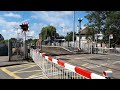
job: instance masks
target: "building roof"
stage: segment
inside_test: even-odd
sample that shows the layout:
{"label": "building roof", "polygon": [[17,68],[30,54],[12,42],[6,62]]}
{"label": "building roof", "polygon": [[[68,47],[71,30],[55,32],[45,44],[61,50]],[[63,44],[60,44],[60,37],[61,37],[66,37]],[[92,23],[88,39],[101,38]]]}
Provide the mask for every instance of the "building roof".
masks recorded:
{"label": "building roof", "polygon": [[[85,35],[87,33],[87,29],[85,27],[81,32],[80,30],[80,35]],[[79,33],[75,34],[78,35],[79,35]]]}
{"label": "building roof", "polygon": [[[86,35],[89,29],[88,30],[86,26],[81,32],[80,30],[80,35]],[[75,34],[78,35],[79,35],[79,33]]]}

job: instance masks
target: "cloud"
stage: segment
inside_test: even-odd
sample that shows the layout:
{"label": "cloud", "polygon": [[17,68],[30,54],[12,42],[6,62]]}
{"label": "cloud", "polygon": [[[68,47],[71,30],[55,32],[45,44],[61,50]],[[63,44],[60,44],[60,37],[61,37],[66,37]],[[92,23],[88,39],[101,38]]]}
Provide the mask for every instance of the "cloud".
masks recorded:
{"label": "cloud", "polygon": [[21,22],[22,23],[23,22],[27,22],[31,19],[26,19]]}
{"label": "cloud", "polygon": [[16,34],[17,29],[19,26],[20,22],[10,22],[6,20],[4,19],[6,18],[0,17],[0,25],[1,33],[5,39],[12,38],[17,36],[17,32]]}
{"label": "cloud", "polygon": [[33,12],[33,15],[31,17],[35,19],[41,19],[50,23],[56,23],[58,21],[62,21],[64,19],[62,18],[69,15],[67,14],[64,12],[64,13],[61,11],[57,12],[53,11],[41,11],[39,12]]}
{"label": "cloud", "polygon": [[42,23],[33,23],[30,28],[30,31],[28,35],[35,36],[32,38],[39,38],[39,34],[41,31],[43,27],[48,26],[46,24]]}
{"label": "cloud", "polygon": [[32,27],[31,25],[31,30],[33,30],[39,33],[40,33],[41,29],[46,26],[48,26],[46,24],[42,23],[33,23]]}
{"label": "cloud", "polygon": [[2,30],[2,33],[6,33],[6,30]]}
{"label": "cloud", "polygon": [[10,13],[6,13],[8,14],[4,14],[3,16],[8,17],[21,18],[22,18],[22,16],[18,14]]}
{"label": "cloud", "polygon": [[[52,25],[56,27],[57,34],[58,32],[60,35],[64,35],[68,32],[73,31],[73,12],[71,11],[32,11],[28,14],[29,13],[24,13],[28,16],[27,19],[24,15],[25,18],[23,19],[21,15],[17,13],[13,12],[8,12],[4,14],[0,15],[0,32],[4,37],[5,39],[13,37],[17,37],[17,30],[21,33],[20,27],[19,25],[24,22],[29,21],[30,23],[30,32],[27,33],[27,35],[32,36],[34,36],[34,38],[39,38],[39,34],[41,31],[42,27],[49,25]],[[78,22],[77,21],[75,28],[76,28],[75,31],[77,31],[77,26]],[[13,19],[9,19],[6,17],[14,17],[15,19],[11,18]],[[21,18],[22,19],[18,19],[21,21],[16,21],[16,17],[17,18]],[[84,27],[82,22],[82,27]],[[20,34],[22,38],[22,36],[25,36]],[[77,19],[77,14],[76,17]],[[15,21],[13,21],[14,19]]]}
{"label": "cloud", "polygon": [[[0,26],[1,32],[0,33],[2,34],[5,39],[13,38],[17,38],[18,36],[19,35],[16,33],[20,33],[19,36],[20,38],[24,38],[24,34],[22,33],[21,32],[20,26],[18,26],[22,23],[21,22],[17,22],[11,21],[11,22],[6,20],[5,18],[1,17],[0,18]],[[38,36],[40,32],[40,29],[41,31],[42,27],[47,26],[45,24],[41,23],[32,23],[30,26],[30,32],[27,32],[27,36],[33,36],[33,38],[38,38]],[[29,20],[28,18],[27,20]]]}
{"label": "cloud", "polygon": [[65,18],[68,20],[70,19],[67,19],[67,16],[71,16],[72,14],[72,12],[70,11],[38,11],[40,12],[36,11],[38,12],[31,12],[34,14],[30,17],[36,19],[41,19],[48,22],[49,23],[59,23],[63,22]]}
{"label": "cloud", "polygon": [[72,11],[37,11],[35,12],[36,11],[32,12],[32,16],[31,17],[32,19],[36,19],[41,21],[41,20],[49,25],[52,25],[56,27],[57,31],[57,32],[61,32],[58,34],[62,34],[67,31],[64,30],[70,31],[68,30],[72,30],[71,29],[67,30],[67,29],[62,30],[62,33],[61,30],[62,28],[60,27],[67,28],[65,27],[69,28],[68,27],[72,28],[72,23],[70,22],[74,21],[72,19]]}

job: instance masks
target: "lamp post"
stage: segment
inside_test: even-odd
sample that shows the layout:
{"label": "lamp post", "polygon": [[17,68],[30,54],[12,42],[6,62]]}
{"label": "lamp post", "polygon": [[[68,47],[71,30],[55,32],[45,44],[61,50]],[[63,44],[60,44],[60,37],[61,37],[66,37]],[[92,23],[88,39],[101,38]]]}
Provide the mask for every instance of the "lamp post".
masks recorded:
{"label": "lamp post", "polygon": [[79,30],[78,28],[79,32],[78,30],[79,34],[79,50],[80,48],[80,35],[81,27],[81,23],[83,19],[82,18],[78,18],[79,26]]}
{"label": "lamp post", "polygon": [[9,62],[10,60],[10,39],[8,39],[8,52]]}
{"label": "lamp post", "polygon": [[73,11],[73,50],[75,47],[75,43],[74,39],[75,27],[75,11]]}

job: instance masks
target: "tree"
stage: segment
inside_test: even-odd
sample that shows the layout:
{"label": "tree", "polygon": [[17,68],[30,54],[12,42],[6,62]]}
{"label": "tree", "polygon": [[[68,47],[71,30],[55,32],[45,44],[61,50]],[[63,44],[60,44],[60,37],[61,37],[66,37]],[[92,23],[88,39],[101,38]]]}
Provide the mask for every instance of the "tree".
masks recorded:
{"label": "tree", "polygon": [[[32,41],[32,39],[29,39],[26,41],[29,45]],[[33,42],[34,44],[34,41]]]}
{"label": "tree", "polygon": [[[65,38],[66,41],[72,41],[73,40],[73,32],[72,31],[68,33],[67,34]],[[76,40],[76,37],[74,35],[74,40]],[[75,35],[76,33],[77,32],[74,33]]]}
{"label": "tree", "polygon": [[113,35],[113,39],[111,41],[112,48],[113,47],[117,46],[115,45],[120,45],[120,11],[109,11],[109,14],[107,11],[106,15],[107,19],[106,17],[105,29],[103,30],[105,38],[104,36],[104,42],[108,43],[109,35],[112,34]]}
{"label": "tree", "polygon": [[91,27],[96,29],[98,34],[99,32],[100,34],[100,30],[101,31],[103,27],[104,21],[103,12],[105,11],[89,11],[87,15],[84,17],[87,18],[89,22],[88,23],[87,25]]}
{"label": "tree", "polygon": [[119,25],[120,21],[120,11],[89,11],[87,15],[85,16],[88,20],[90,22],[86,25],[90,25],[88,26],[96,28],[97,32],[98,33],[102,32],[104,36],[102,41],[105,43],[108,43],[109,39],[109,35],[112,34],[113,34],[113,39],[111,40],[111,44],[114,48],[116,46],[114,45],[119,45],[120,43],[120,23]]}
{"label": "tree", "polygon": [[56,32],[56,28],[54,26],[48,25],[50,26],[43,27],[40,34],[42,37],[42,41],[43,41],[49,37],[51,38],[54,37],[54,38],[60,35],[57,33]]}
{"label": "tree", "polygon": [[97,30],[95,28],[88,26],[84,29],[86,30],[85,36],[86,34],[86,38],[87,40],[90,36],[91,38],[94,42],[95,36],[95,35],[97,32]]}
{"label": "tree", "polygon": [[36,43],[38,39],[33,39],[32,42],[32,44],[36,45]]}
{"label": "tree", "polygon": [[16,38],[12,38],[8,41],[12,42],[16,42],[18,40]]}
{"label": "tree", "polygon": [[0,43],[4,43],[4,44],[9,42],[7,41],[9,40],[0,40]]}

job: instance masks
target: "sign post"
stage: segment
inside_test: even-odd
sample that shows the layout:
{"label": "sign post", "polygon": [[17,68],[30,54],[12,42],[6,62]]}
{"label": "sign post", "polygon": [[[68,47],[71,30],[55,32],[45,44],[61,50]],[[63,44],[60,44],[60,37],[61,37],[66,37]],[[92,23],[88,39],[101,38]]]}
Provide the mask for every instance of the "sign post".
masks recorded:
{"label": "sign post", "polygon": [[109,48],[111,48],[110,41],[110,39],[113,39],[113,35],[111,33],[109,36]]}

